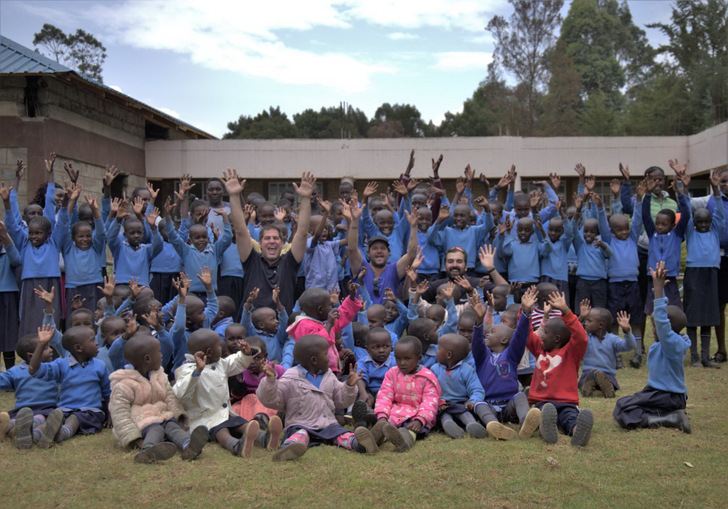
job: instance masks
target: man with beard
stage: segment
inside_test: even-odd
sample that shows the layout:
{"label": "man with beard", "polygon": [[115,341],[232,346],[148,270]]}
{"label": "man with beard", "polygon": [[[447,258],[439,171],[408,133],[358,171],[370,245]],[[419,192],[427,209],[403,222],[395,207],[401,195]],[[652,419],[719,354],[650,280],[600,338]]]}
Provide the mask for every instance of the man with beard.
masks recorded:
{"label": "man with beard", "polygon": [[280,287],[279,298],[288,313],[292,311],[295,301],[295,285],[297,272],[305,254],[311,214],[311,204],[310,199],[313,193],[316,179],[310,172],[304,172],[299,186],[293,185],[300,199],[300,208],[298,220],[298,229],[291,242],[291,248],[285,255],[281,254],[284,241],[281,236],[278,226],[274,223],[262,226],[259,233],[260,254],[253,250],[251,237],[245,220],[240,198],[246,181],[239,179],[236,170],[228,170],[223,178],[227,192],[230,196],[231,214],[230,218],[237,236],[237,246],[244,269],[243,295],[249,295],[254,288],[260,289],[258,296],[253,303],[255,308],[266,307],[275,308],[272,296],[274,287]]}
{"label": "man with beard", "polygon": [[[363,266],[366,270],[363,282],[369,293],[373,303],[382,304],[385,299],[385,289],[389,288],[396,293],[401,281],[405,275],[407,267],[411,265],[418,253],[417,235],[410,235],[406,253],[394,263],[386,263],[390,253],[389,243],[386,237],[379,235],[371,237],[368,242],[368,252],[369,262],[364,259],[358,247],[359,239],[359,222],[364,205],[360,208],[355,201],[351,200],[348,207],[343,211],[349,225],[348,240],[349,261],[352,275],[358,274]],[[411,230],[416,229],[418,214],[416,210],[411,213],[405,212],[406,218]]]}

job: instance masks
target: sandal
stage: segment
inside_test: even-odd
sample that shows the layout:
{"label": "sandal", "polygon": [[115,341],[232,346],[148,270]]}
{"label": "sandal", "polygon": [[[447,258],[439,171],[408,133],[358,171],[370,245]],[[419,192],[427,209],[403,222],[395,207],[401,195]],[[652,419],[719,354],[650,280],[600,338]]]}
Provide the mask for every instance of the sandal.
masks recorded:
{"label": "sandal", "polygon": [[724,363],[728,360],[726,354],[722,352],[719,351],[715,353],[715,355],[710,359],[713,361],[717,363]]}

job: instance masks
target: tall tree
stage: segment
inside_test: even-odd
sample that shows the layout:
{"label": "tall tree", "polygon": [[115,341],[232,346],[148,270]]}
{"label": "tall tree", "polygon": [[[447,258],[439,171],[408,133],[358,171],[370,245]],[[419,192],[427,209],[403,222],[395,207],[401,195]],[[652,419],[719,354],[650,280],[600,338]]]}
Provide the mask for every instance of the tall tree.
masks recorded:
{"label": "tall tree", "polygon": [[523,134],[527,135],[533,133],[539,107],[539,100],[545,84],[546,66],[544,55],[554,42],[556,30],[562,20],[560,13],[564,0],[509,0],[515,11],[508,20],[500,16],[496,16],[490,20],[485,29],[493,35],[495,42],[494,60],[508,72],[512,74],[524,88],[526,99],[527,121]]}
{"label": "tall tree", "polygon": [[[403,137],[421,137],[431,135],[430,128],[426,122],[422,119],[421,114],[415,106],[408,104],[395,104],[383,103],[376,111],[371,121],[372,127],[376,127],[387,122],[393,123],[385,130],[388,132],[396,132],[397,130],[394,123],[399,122],[401,125]],[[374,132],[378,131],[375,128]]]}
{"label": "tall tree", "polygon": [[60,29],[50,24],[44,24],[41,30],[34,35],[33,44],[38,52],[40,47],[57,61],[99,82],[103,82],[102,74],[103,66],[106,56],[106,47],[91,34],[81,29],[72,34],[66,34]]}
{"label": "tall tree", "polygon": [[225,139],[272,139],[293,138],[297,138],[297,131],[295,126],[291,122],[285,113],[280,112],[280,107],[274,108],[270,106],[269,110],[265,110],[254,117],[241,115],[237,121],[228,123],[228,129],[231,130],[222,137]]}
{"label": "tall tree", "polygon": [[318,111],[311,109],[307,109],[300,113],[294,114],[293,118],[299,137],[304,138],[358,138],[365,137],[369,126],[369,122],[365,113],[358,109],[350,107],[323,107]]}
{"label": "tall tree", "polygon": [[559,40],[554,49],[548,56],[548,69],[550,76],[548,91],[543,100],[543,112],[539,119],[538,126],[538,134],[546,136],[571,136],[580,134],[580,130],[577,115],[581,101],[581,94],[580,75],[576,69],[573,61],[566,53],[566,44],[563,40]]}

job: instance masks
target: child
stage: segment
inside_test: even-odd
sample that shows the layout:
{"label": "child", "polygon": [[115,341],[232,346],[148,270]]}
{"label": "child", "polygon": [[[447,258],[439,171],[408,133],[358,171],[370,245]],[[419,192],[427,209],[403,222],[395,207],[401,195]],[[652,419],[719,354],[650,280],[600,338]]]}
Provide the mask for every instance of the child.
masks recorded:
{"label": "child", "polygon": [[[45,325],[38,329],[38,333],[24,336],[17,342],[16,351],[18,355],[22,360],[20,364],[9,369],[5,372],[0,374],[0,390],[7,391],[15,391],[15,408],[7,412],[0,413],[0,440],[7,434],[15,436],[16,446],[20,449],[28,449],[41,438],[43,426],[47,417],[57,405],[58,385],[56,381],[49,381],[36,378],[31,376],[28,370],[30,359],[37,346],[40,334],[53,336],[54,329],[52,325]],[[51,362],[53,353],[49,343],[42,352],[41,362],[46,363]]]}
{"label": "child", "polygon": [[[608,232],[609,228],[606,216],[606,212],[600,197],[595,193],[591,193],[589,197],[597,207],[598,213],[598,219],[591,218],[586,220],[581,232],[575,226],[575,231],[573,244],[577,255],[577,276],[575,301],[580,302],[584,299],[589,299],[595,307],[607,308],[607,259],[612,256],[612,251],[609,245],[598,237],[601,232]],[[581,209],[581,202],[579,202],[579,212]]]}
{"label": "child", "polygon": [[650,268],[655,296],[653,322],[655,341],[647,354],[648,377],[647,386],[641,391],[633,395],[621,398],[617,401],[613,414],[618,423],[625,429],[664,427],[670,427],[679,429],[686,433],[691,433],[690,422],[685,412],[687,397],[687,390],[684,374],[684,356],[690,345],[690,340],[680,332],[686,327],[687,318],[684,312],[676,306],[669,306],[663,290],[668,282],[665,262],[661,261],[654,269]]}
{"label": "child", "polygon": [[438,340],[437,363],[431,368],[438,380],[442,393],[439,409],[440,424],[447,435],[455,439],[463,438],[464,434],[463,430],[457,423],[455,419],[464,425],[467,432],[472,438],[484,438],[488,436],[486,429],[476,420],[472,413],[476,404],[483,401],[484,391],[475,371],[470,365],[463,362],[470,352],[470,345],[464,337],[456,334],[445,334]]}
{"label": "child", "polygon": [[543,239],[542,234],[543,227],[536,229],[536,241],[531,240],[534,234],[535,221],[528,217],[523,217],[516,223],[516,238],[507,234],[510,226],[509,222],[499,225],[499,234],[496,244],[496,249],[502,256],[508,260],[508,273],[510,281],[521,284],[521,288],[516,297],[516,302],[520,302],[520,296],[532,285],[538,283],[540,278],[539,249],[540,243]]}
{"label": "child", "polygon": [[217,315],[211,324],[211,326],[220,337],[224,339],[225,335],[225,331],[228,326],[233,323],[233,315],[236,309],[236,305],[232,298],[222,295],[218,296],[218,304],[219,310]]}
{"label": "child", "polygon": [[338,265],[336,261],[339,248],[347,243],[346,238],[338,239],[332,239],[332,231],[328,219],[331,207],[329,203],[318,198],[318,202],[324,213],[320,216],[312,216],[310,224],[312,235],[308,240],[306,255],[304,259],[305,285],[306,289],[314,287],[328,289],[338,285]]}
{"label": "child", "polygon": [[66,358],[60,358],[48,363],[41,363],[45,349],[53,335],[39,335],[38,343],[29,364],[28,372],[33,376],[46,381],[55,381],[60,384],[58,407],[49,414],[38,446],[46,449],[55,443],[60,443],[72,437],[78,432],[85,434],[94,434],[100,432],[108,419],[106,412],[107,405],[110,394],[109,373],[104,363],[96,358],[99,348],[93,329],[77,326],[69,328],[63,335],[62,340],[63,348],[71,354]]}
{"label": "child", "polygon": [[[486,202],[483,213],[478,219],[478,225],[472,227],[468,225],[468,218],[471,208],[467,205],[455,205],[452,215],[452,220],[448,221],[450,214],[449,206],[443,204],[439,210],[437,221],[433,224],[428,233],[428,241],[437,247],[442,251],[446,252],[453,247],[458,247],[467,253],[476,253],[478,247],[483,245],[486,232],[490,231],[493,226],[493,219],[488,205]],[[466,261],[468,269],[474,269],[476,257],[472,256]]]}
{"label": "child", "polygon": [[394,350],[396,365],[387,372],[377,397],[375,408],[375,414],[378,420],[371,432],[378,444],[386,438],[393,444],[397,452],[405,452],[414,446],[416,438],[424,439],[435,424],[441,393],[441,389],[436,376],[427,368],[420,365],[422,354],[422,345],[419,339],[413,336],[406,336],[401,338]]}
{"label": "child", "polygon": [[619,387],[616,378],[616,367],[615,356],[622,352],[632,350],[635,346],[635,340],[632,334],[629,320],[631,316],[623,311],[618,312],[617,320],[624,333],[624,339],[620,339],[617,335],[610,333],[612,322],[611,312],[604,308],[588,308],[588,300],[582,303],[580,317],[587,335],[588,344],[583,361],[582,374],[577,384],[583,396],[588,397],[592,396],[594,390],[598,388],[606,398],[613,398]]}
{"label": "child", "polygon": [[18,316],[19,294],[15,269],[21,265],[21,258],[19,253],[7,232],[5,224],[0,220],[0,320],[4,326],[0,328],[0,350],[3,355],[4,364],[7,371],[15,365],[15,350],[18,337]]}
{"label": "child", "polygon": [[[706,208],[697,209],[686,230],[686,242],[687,254],[683,285],[684,295],[684,307],[687,318],[687,334],[691,341],[691,365],[712,368],[720,368],[719,364],[710,359],[710,351],[711,327],[720,325],[720,317],[718,282],[718,273],[720,265],[720,239],[724,233],[725,225],[724,208],[719,206],[714,208],[715,216]],[[714,201],[720,201],[720,171],[715,169],[711,175],[711,183]],[[700,356],[698,352],[697,329],[699,325],[700,329]],[[686,174],[682,179],[684,184],[691,178]]]}
{"label": "child", "polygon": [[[540,246],[541,276],[540,281],[552,283],[567,296],[567,302],[569,297],[568,268],[567,257],[574,238],[574,224],[566,219],[565,215],[561,210],[560,206],[556,206],[560,216],[549,219],[547,233],[541,232],[544,239]],[[539,221],[536,226],[541,226]]]}
{"label": "child", "polygon": [[377,394],[387,371],[392,368],[395,362],[392,352],[392,343],[391,338],[387,330],[381,327],[367,329],[366,340],[366,356],[360,363],[363,378],[358,382],[359,396],[352,408],[352,416],[355,422],[355,427],[367,425],[373,415],[372,410],[375,404]]}
{"label": "child", "polygon": [[420,361],[423,366],[428,368],[432,366],[437,362],[436,359],[438,333],[436,325],[434,321],[428,318],[418,318],[411,321],[407,330],[408,335],[415,337],[420,341],[421,350],[420,357]]}
{"label": "child", "polygon": [[532,287],[521,298],[521,310],[515,330],[503,324],[494,325],[488,333],[484,334],[483,322],[486,311],[478,295],[471,297],[471,305],[477,317],[473,333],[472,348],[478,377],[485,390],[484,402],[476,404],[475,413],[485,425],[489,435],[497,439],[508,440],[515,437],[515,431],[503,424],[517,421],[520,425],[519,437],[524,439],[530,438],[540,423],[541,411],[537,408],[530,409],[526,395],[518,390],[517,368],[525,350],[529,329],[530,315],[536,301],[536,289]]}
{"label": "child", "polygon": [[314,334],[325,338],[329,343],[329,367],[335,374],[339,374],[339,357],[336,347],[335,335],[351,322],[361,307],[361,303],[356,297],[359,285],[350,280],[348,287],[349,295],[336,310],[332,310],[329,293],[321,288],[308,288],[299,299],[300,304],[305,316],[300,316],[287,330],[288,334],[295,340],[304,336]]}
{"label": "child", "polygon": [[187,349],[195,355],[185,354],[186,362],[175,371],[175,383],[173,391],[185,407],[191,428],[206,426],[209,430],[209,440],[215,440],[223,447],[236,456],[249,457],[252,451],[252,447],[259,431],[259,423],[254,420],[249,422],[232,412],[230,405],[230,394],[227,383],[229,377],[239,374],[250,364],[253,355],[257,353],[244,341],[240,341],[240,351],[226,358],[221,358],[222,351],[219,336],[211,329],[199,329],[192,333],[187,341]]}
{"label": "child", "polygon": [[[232,404],[232,410],[246,420],[254,420],[258,421],[260,429],[256,442],[270,451],[275,451],[278,447],[282,430],[282,422],[275,410],[268,408],[261,404],[255,393],[265,374],[262,369],[264,365],[271,365],[279,379],[286,370],[278,364],[273,364],[267,359],[266,343],[260,338],[253,336],[244,339],[250,346],[259,351],[253,357],[250,364],[243,372],[228,379],[228,383]],[[239,342],[234,348],[239,348]]]}
{"label": "child", "polygon": [[258,336],[266,343],[267,359],[281,363],[282,357],[282,348],[288,338],[287,327],[288,315],[280,300],[280,287],[274,286],[272,294],[272,299],[277,311],[267,307],[262,307],[252,310],[252,305],[259,293],[259,288],[253,288],[243,308],[241,322],[249,336]]}
{"label": "child", "polygon": [[571,443],[574,447],[587,445],[590,437],[594,418],[590,409],[580,410],[578,404],[577,371],[587,347],[586,333],[576,317],[569,308],[562,293],[554,292],[548,299],[553,308],[562,312],[563,318],[550,318],[540,329],[540,336],[531,330],[528,338],[527,347],[537,359],[532,381],[528,395],[529,403],[533,403],[542,412],[540,428],[541,434],[547,443],[557,443],[559,425],[565,433],[572,436]]}
{"label": "child", "polygon": [[169,241],[165,228],[158,229],[163,241],[162,249],[158,255],[154,257],[150,265],[150,272],[151,276],[150,285],[156,299],[161,302],[169,302],[175,295],[173,290],[172,281],[183,270],[181,258],[173,246]]}
{"label": "child", "polygon": [[345,408],[353,403],[357,393],[357,382],[361,379],[355,368],[351,370],[345,383],[340,382],[330,370],[330,346],[327,338],[316,335],[305,335],[297,340],[294,347],[294,357],[298,365],[287,370],[279,380],[273,367],[267,364],[262,368],[266,375],[255,392],[262,405],[285,413],[287,425],[282,446],[273,456],[274,461],[291,460],[301,457],[308,447],[322,443],[333,444],[348,449],[369,454],[378,453],[378,447],[370,431],[363,427],[356,428],[353,433],[338,424],[334,415],[334,408]]}
{"label": "child", "polygon": [[[124,357],[134,369],[122,369],[110,374],[111,394],[109,409],[113,425],[112,433],[122,447],[136,445],[142,450],[134,456],[134,463],[153,463],[171,458],[179,448],[183,460],[192,460],[199,456],[208,439],[209,433],[205,426],[198,426],[189,434],[183,430],[178,421],[184,419],[184,408],[173,392],[166,375],[161,366],[162,356],[159,341],[154,337],[147,335],[136,335],[127,342],[124,348]],[[166,442],[164,438],[169,438],[171,442]]]}

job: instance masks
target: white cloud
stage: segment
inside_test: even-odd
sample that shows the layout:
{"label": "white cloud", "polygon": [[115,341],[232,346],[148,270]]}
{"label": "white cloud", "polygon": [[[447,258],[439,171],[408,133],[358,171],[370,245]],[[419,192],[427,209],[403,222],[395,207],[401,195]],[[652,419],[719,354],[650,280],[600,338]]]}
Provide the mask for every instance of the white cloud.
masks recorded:
{"label": "white cloud", "polygon": [[121,87],[116,85],[106,85],[110,88],[120,93],[124,93]]}
{"label": "white cloud", "polygon": [[418,39],[420,35],[410,33],[396,32],[392,33],[391,33],[386,36],[390,39],[395,40],[409,40]]}
{"label": "white cloud", "polygon": [[175,118],[180,119],[180,115],[177,111],[167,108],[162,107],[160,108],[156,108],[160,111],[166,114]]}
{"label": "white cloud", "polygon": [[480,69],[485,70],[487,66],[492,60],[492,54],[487,52],[442,52],[434,54],[436,61],[433,68],[445,71],[466,71],[476,69]]}

